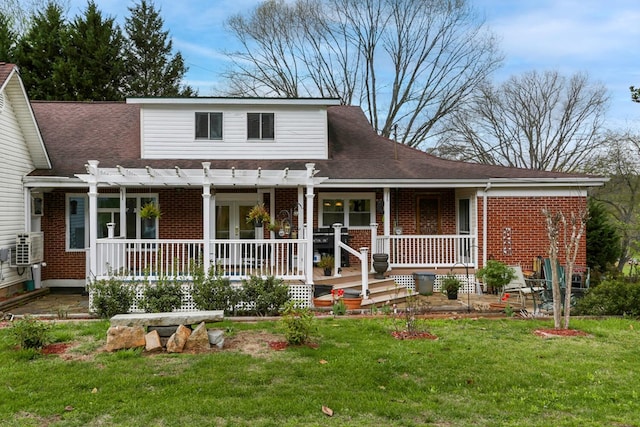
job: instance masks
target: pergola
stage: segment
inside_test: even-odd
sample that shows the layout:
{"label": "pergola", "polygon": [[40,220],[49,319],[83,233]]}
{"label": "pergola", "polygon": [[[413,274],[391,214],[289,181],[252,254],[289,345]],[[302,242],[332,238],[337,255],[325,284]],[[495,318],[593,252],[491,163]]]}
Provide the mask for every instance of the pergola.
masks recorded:
{"label": "pergola", "polygon": [[[209,242],[211,234],[211,199],[215,204],[215,193],[211,190],[220,187],[245,187],[264,188],[289,187],[298,188],[298,199],[303,212],[300,213],[306,224],[313,224],[313,209],[314,187],[329,178],[323,177],[316,177],[317,171],[314,163],[307,163],[305,170],[299,170],[286,168],[282,170],[254,169],[210,169],[211,162],[202,162],[202,169],[183,169],[177,166],[169,169],[158,169],[147,166],[143,168],[126,168],[118,165],[114,168],[100,168],[98,160],[90,160],[86,165],[87,174],[76,174],[79,179],[88,184],[89,212],[90,225],[89,230],[90,266],[91,272],[97,271],[97,258],[96,251],[98,235],[97,229],[98,217],[98,187],[120,187],[120,206],[121,224],[126,224],[126,188],[149,187],[201,187],[203,200],[203,240]],[[307,253],[305,257],[305,271],[313,271],[313,233],[307,232],[304,236],[307,242]],[[204,245],[204,267],[207,272],[211,261],[209,245]],[[303,197],[303,188],[307,191]]]}

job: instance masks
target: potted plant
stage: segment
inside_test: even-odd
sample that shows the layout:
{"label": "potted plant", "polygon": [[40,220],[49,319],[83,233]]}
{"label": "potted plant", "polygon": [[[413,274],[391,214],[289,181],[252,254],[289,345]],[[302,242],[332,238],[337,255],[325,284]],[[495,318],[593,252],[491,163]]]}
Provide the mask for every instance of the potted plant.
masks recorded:
{"label": "potted plant", "polygon": [[450,300],[456,300],[458,296],[458,291],[462,284],[460,280],[456,276],[449,272],[442,281],[442,291],[447,294],[447,298]]}
{"label": "potted plant", "polygon": [[323,269],[324,271],[324,275],[329,277],[334,266],[335,258],[331,255],[323,255],[317,264],[318,267]]}
{"label": "potted plant", "polygon": [[476,275],[487,287],[487,292],[495,293],[500,291],[502,287],[511,282],[516,277],[513,269],[502,262],[495,260],[488,260],[485,266],[477,271]]}
{"label": "potted plant", "polygon": [[140,215],[141,219],[153,219],[160,218],[162,214],[159,208],[155,203],[151,202],[147,203],[142,207],[140,211]]}
{"label": "potted plant", "polygon": [[246,218],[246,222],[249,223],[253,222],[256,227],[261,227],[264,222],[270,223],[271,219],[269,214],[266,209],[263,203],[258,203],[250,210]]}

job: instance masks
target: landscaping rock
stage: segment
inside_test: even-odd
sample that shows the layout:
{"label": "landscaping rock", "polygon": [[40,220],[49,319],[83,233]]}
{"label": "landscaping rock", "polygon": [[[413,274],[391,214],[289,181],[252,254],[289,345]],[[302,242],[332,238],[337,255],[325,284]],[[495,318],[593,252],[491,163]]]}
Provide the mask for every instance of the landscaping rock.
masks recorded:
{"label": "landscaping rock", "polygon": [[212,346],[213,345],[217,346],[217,348],[222,349],[224,345],[224,330],[213,329],[207,331],[209,342]]}
{"label": "landscaping rock", "polygon": [[191,330],[182,325],[180,325],[176,331],[169,339],[166,345],[167,352],[172,353],[179,353],[183,352],[186,343],[188,339],[191,334]]}
{"label": "landscaping rock", "polygon": [[145,336],[145,350],[149,352],[158,351],[162,351],[163,347],[159,333],[155,330],[148,332]]}
{"label": "landscaping rock", "polygon": [[205,322],[201,322],[193,331],[188,338],[183,351],[192,351],[196,352],[201,351],[207,351],[211,348]]}
{"label": "landscaping rock", "polygon": [[220,310],[214,310],[210,311],[182,312],[148,313],[136,313],[120,314],[113,316],[110,320],[112,326],[157,326],[186,325],[198,324],[201,322],[216,322],[224,320],[224,311]]}
{"label": "landscaping rock", "polygon": [[141,347],[145,347],[145,332],[143,327],[139,326],[127,327],[129,326],[113,326],[108,329],[107,334],[106,350],[111,352],[121,349],[125,349]]}
{"label": "landscaping rock", "polygon": [[[147,328],[147,332],[152,332],[150,331],[156,330],[161,338],[168,338],[172,336],[176,331],[179,325],[180,324],[175,324],[177,325],[167,326],[148,326]],[[191,329],[191,325],[183,325],[186,327],[190,329]]]}

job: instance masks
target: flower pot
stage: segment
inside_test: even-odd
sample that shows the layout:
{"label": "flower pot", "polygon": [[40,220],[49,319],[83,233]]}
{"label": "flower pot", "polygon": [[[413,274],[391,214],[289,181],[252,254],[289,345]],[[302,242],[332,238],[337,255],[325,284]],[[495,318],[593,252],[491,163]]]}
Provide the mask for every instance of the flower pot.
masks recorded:
{"label": "flower pot", "polygon": [[457,300],[458,296],[458,290],[449,290],[451,291],[447,291],[447,298],[450,300]]}
{"label": "flower pot", "polygon": [[331,273],[332,269],[330,268],[324,268],[324,276],[331,276]]}
{"label": "flower pot", "polygon": [[343,298],[342,300],[348,310],[352,310],[359,309],[361,306],[362,298],[360,297],[356,297],[358,298]]}
{"label": "flower pot", "polygon": [[375,272],[374,278],[379,279],[383,279],[385,278],[384,274],[387,270],[389,266],[388,261],[388,254],[384,253],[377,253],[372,255],[373,261],[372,265]]}
{"label": "flower pot", "polygon": [[314,307],[330,307],[334,304],[333,303],[330,299],[321,299],[315,298],[314,297],[313,302]]}

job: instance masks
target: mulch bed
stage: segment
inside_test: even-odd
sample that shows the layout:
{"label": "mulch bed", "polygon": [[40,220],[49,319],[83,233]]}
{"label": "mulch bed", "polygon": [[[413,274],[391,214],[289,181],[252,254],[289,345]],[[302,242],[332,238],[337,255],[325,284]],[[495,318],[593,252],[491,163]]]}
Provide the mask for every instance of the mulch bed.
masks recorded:
{"label": "mulch bed", "polygon": [[[278,351],[284,350],[291,346],[285,341],[272,341],[268,343],[270,349]],[[315,343],[307,343],[307,344],[300,345],[303,346],[314,349],[318,349],[319,345]]]}
{"label": "mulch bed", "polygon": [[589,334],[583,331],[572,329],[538,329],[534,331],[535,335],[545,338],[562,337],[580,337],[589,336]]}
{"label": "mulch bed", "polygon": [[66,351],[71,345],[70,343],[56,343],[54,344],[50,344],[43,347],[41,351],[43,355],[64,354]]}

